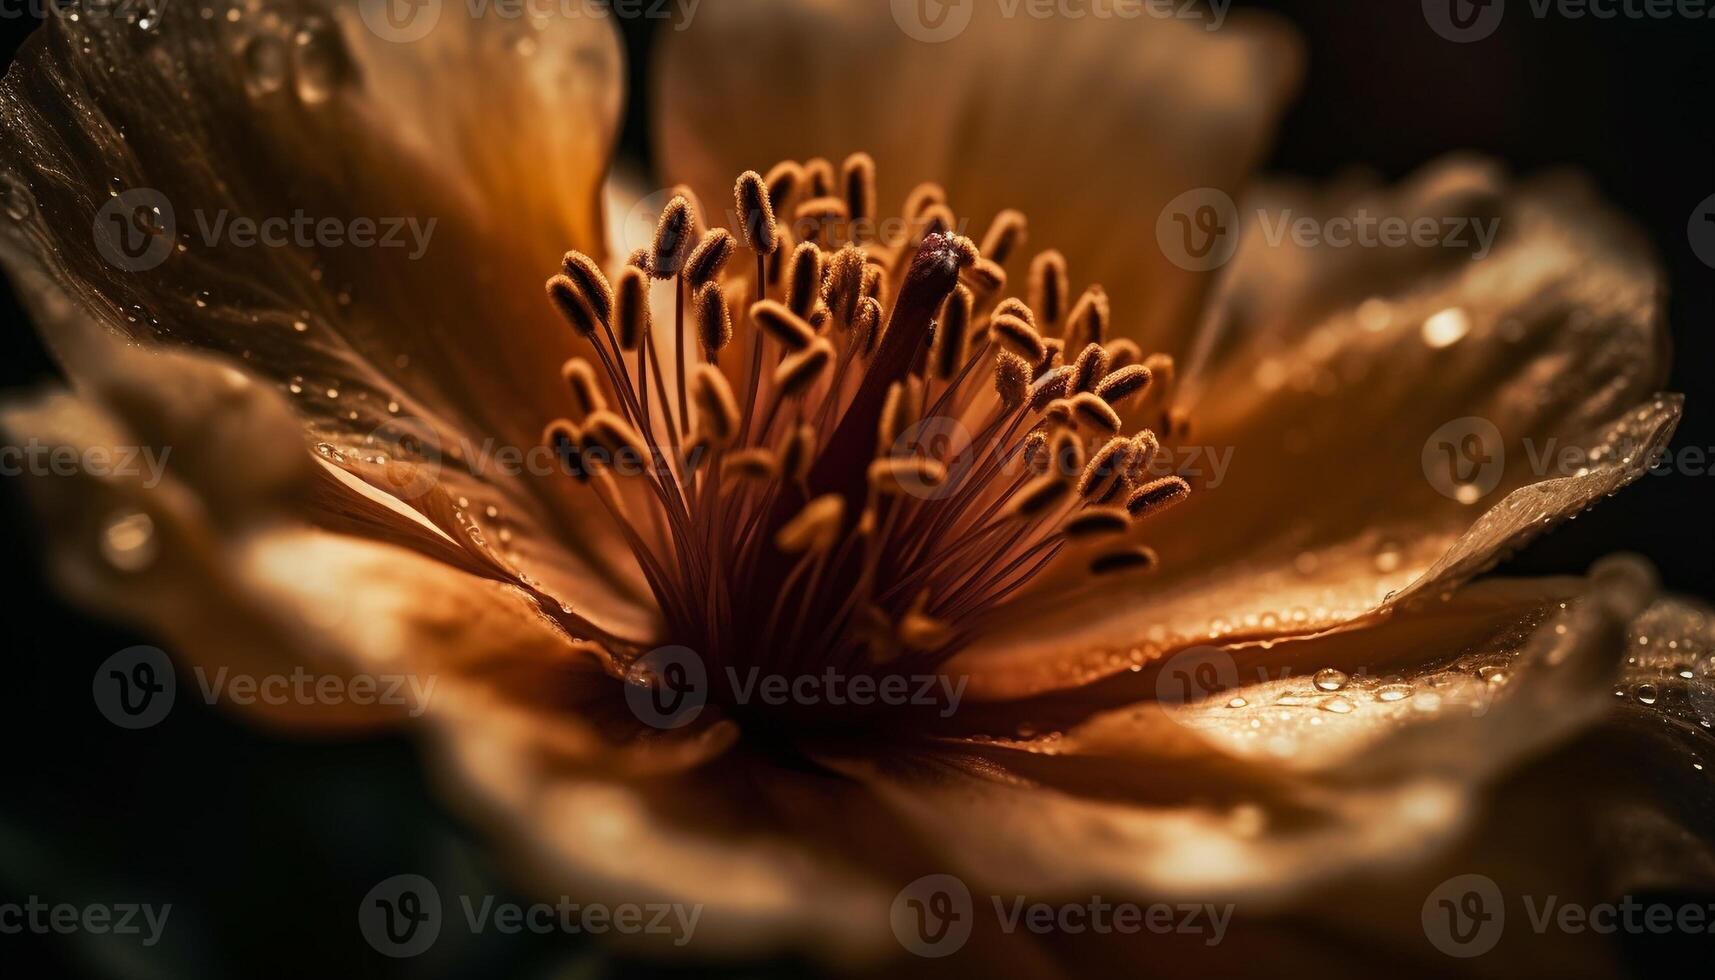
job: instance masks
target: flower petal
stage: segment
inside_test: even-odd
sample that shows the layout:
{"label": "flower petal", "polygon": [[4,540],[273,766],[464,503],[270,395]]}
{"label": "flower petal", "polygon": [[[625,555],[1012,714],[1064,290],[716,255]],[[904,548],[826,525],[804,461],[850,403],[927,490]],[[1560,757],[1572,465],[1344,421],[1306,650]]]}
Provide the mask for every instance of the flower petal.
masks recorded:
{"label": "flower petal", "polygon": [[[687,182],[714,207],[730,207],[736,174],[784,160],[869,152],[876,160],[883,213],[891,215],[918,181],[939,181],[948,191],[956,214],[979,223],[964,230],[975,238],[1002,209],[1020,208],[1028,217],[1030,247],[1063,251],[1076,283],[1101,282],[1112,296],[1117,328],[1168,349],[1189,324],[1205,277],[1172,264],[1154,244],[1156,221],[1170,200],[1189,188],[1214,185],[1235,194],[1264,150],[1272,127],[1301,70],[1297,42],[1284,26],[1263,17],[1236,16],[1213,31],[1208,22],[1147,16],[1117,23],[1106,17],[1025,16],[1003,3],[949,4],[951,36],[939,43],[920,39],[939,35],[907,13],[934,4],[743,1],[705,5],[682,31],[667,33],[656,66],[655,112],[659,170],[666,179]],[[1015,283],[1022,282],[1030,255],[1027,250],[1008,264]]]}
{"label": "flower petal", "polygon": [[[635,576],[610,572],[600,511],[502,455],[535,448],[542,426],[565,410],[557,367],[575,348],[540,291],[566,247],[601,253],[600,187],[618,113],[620,55],[607,17],[518,18],[448,7],[426,37],[402,44],[367,26],[356,4],[296,2],[259,11],[167,6],[149,29],[113,17],[53,18],[32,37],[0,88],[0,179],[7,193],[0,256],[56,354],[74,377],[103,356],[103,334],[209,349],[231,355],[290,393],[306,428],[333,462],[425,453],[436,470],[427,481],[404,474],[406,489],[429,485],[502,511],[531,577],[570,599],[637,605]],[[447,507],[437,511],[385,481],[373,480],[431,517],[449,536],[467,533]],[[552,537],[584,550],[580,557],[550,543]]]}
{"label": "flower petal", "polygon": [[[1419,910],[1437,879],[1460,869],[1495,874],[1509,890],[1578,884],[1583,868],[1566,868],[1564,848],[1545,866],[1526,866],[1544,855],[1527,844],[1511,855],[1470,830],[1486,817],[1483,804],[1535,762],[1589,730],[1612,710],[1610,689],[1632,628],[1655,599],[1653,577],[1638,562],[1616,559],[1599,565],[1588,580],[1490,581],[1404,612],[1377,626],[1292,644],[1289,661],[1252,648],[1207,651],[1240,680],[1190,702],[1153,699],[1028,738],[958,737],[879,761],[862,755],[827,755],[822,761],[865,782],[945,857],[939,871],[959,876],[974,893],[1077,901],[1079,894],[1113,901],[1235,903],[1241,936],[1295,910],[1333,934],[1364,929],[1366,950],[1400,945],[1410,956],[1438,956],[1425,948]],[[1276,673],[1281,664],[1343,666],[1349,673],[1334,691],[1304,675]],[[1514,844],[1552,828],[1503,828],[1520,814],[1502,811],[1490,824]],[[1189,659],[1167,664],[1200,676]]]}
{"label": "flower petal", "polygon": [[1554,525],[1645,474],[1666,445],[1680,414],[1679,398],[1655,393],[1667,366],[1656,269],[1633,233],[1577,182],[1558,178],[1529,184],[1502,198],[1489,171],[1458,162],[1437,166],[1397,191],[1344,195],[1334,204],[1275,197],[1259,212],[1269,220],[1367,213],[1375,219],[1462,216],[1499,222],[1492,252],[1478,259],[1454,247],[1302,247],[1253,225],[1206,324],[1209,356],[1186,366],[1193,433],[1167,456],[1197,487],[1189,502],[1148,528],[1163,569],[1142,591],[1104,592],[1033,617],[955,660],[955,671],[973,673],[973,697],[1015,697],[1090,680],[1184,646],[1215,640],[1302,635],[1372,618],[1403,601],[1465,580]]}

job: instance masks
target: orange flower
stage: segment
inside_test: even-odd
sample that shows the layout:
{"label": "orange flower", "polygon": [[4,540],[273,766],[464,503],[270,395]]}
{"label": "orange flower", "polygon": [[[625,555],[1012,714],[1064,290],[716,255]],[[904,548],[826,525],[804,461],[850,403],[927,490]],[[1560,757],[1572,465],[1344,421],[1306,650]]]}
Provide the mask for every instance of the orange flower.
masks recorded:
{"label": "orange flower", "polygon": [[[1289,956],[1351,971],[1351,951],[1320,947],[1357,923],[1374,949],[1439,964],[1416,918],[1435,882],[1462,868],[1533,888],[1564,827],[1542,826],[1564,799],[1513,777],[1599,723],[1705,719],[1707,613],[1662,597],[1637,561],[1605,561],[1586,579],[1469,581],[1505,554],[1642,474],[1673,431],[1656,273],[1633,232],[1574,179],[1512,183],[1489,163],[1453,158],[1394,188],[1246,185],[1300,59],[1292,38],[1270,20],[1234,18],[1221,31],[1071,18],[1012,23],[985,3],[951,40],[922,40],[883,3],[720,2],[664,34],[652,96],[661,196],[603,187],[622,98],[620,53],[609,17],[584,6],[522,20],[448,4],[420,38],[365,20],[371,5],[168,6],[151,23],[52,19],[0,88],[0,255],[73,385],[0,415],[10,438],[68,449],[164,448],[165,476],[107,471],[39,481],[54,576],[81,603],[161,636],[184,664],[416,678],[424,704],[257,704],[262,720],[289,729],[414,724],[436,757],[450,800],[483,821],[526,879],[591,900],[701,903],[700,956],[803,949],[844,965],[879,965],[911,946],[911,883],[941,873],[981,895],[1236,904],[1230,940],[1159,936],[1142,954],[1115,936],[1043,938],[978,916],[965,956],[1029,973],[1148,957],[1241,973]],[[1493,246],[1321,247],[1270,231],[1280,216],[1484,222]],[[1238,218],[1226,265],[1172,236]],[[1677,697],[1610,701],[1673,666]],[[1531,449],[1577,449],[1578,468],[1550,471]],[[1569,942],[1552,954],[1587,969],[1589,949]]]}

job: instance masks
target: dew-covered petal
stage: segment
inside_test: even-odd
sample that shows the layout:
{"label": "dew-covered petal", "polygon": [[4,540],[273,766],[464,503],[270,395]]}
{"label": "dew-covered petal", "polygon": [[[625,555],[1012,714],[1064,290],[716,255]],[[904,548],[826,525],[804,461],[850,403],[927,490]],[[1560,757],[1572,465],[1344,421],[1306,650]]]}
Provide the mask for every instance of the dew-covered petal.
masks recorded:
{"label": "dew-covered petal", "polygon": [[[1563,757],[1612,713],[1610,688],[1632,634],[1653,616],[1654,582],[1646,566],[1624,558],[1600,564],[1587,580],[1485,581],[1443,601],[1414,606],[1380,625],[1274,648],[1211,648],[1129,682],[1161,692],[1122,709],[1081,715],[1070,700],[976,706],[1013,715],[1019,733],[952,736],[936,745],[874,758],[832,753],[823,759],[867,784],[944,856],[940,871],[957,875],[978,895],[1101,896],[1109,901],[1233,903],[1240,935],[1289,914],[1326,937],[1363,932],[1366,950],[1392,948],[1412,958],[1439,956],[1426,948],[1420,910],[1437,882],[1461,872],[1486,872],[1510,888],[1580,893],[1588,887],[1588,864],[1568,868],[1566,854],[1588,853],[1591,841],[1566,841],[1576,826],[1556,826],[1534,786],[1541,760]],[[1176,696],[1180,679],[1192,681],[1193,699]],[[1330,961],[1350,964],[1353,950],[1334,951]],[[1208,954],[1246,973],[1255,967]]]}
{"label": "dew-covered petal", "polygon": [[869,152],[876,162],[881,214],[897,216],[909,190],[923,180],[944,185],[955,213],[974,223],[961,231],[980,240],[991,218],[1011,207],[1029,216],[1028,243],[1007,265],[1014,282],[1023,283],[1032,253],[1058,248],[1069,262],[1074,289],[1100,281],[1113,298],[1116,329],[1169,349],[1191,322],[1206,276],[1172,263],[1155,243],[1157,221],[1172,198],[1209,185],[1236,195],[1262,151],[1301,70],[1297,41],[1282,24],[1259,16],[1231,15],[1214,30],[1207,19],[1031,16],[994,3],[949,4],[943,29],[933,4],[743,1],[704,5],[681,31],[665,32],[655,67],[654,110],[658,169],[666,179],[689,182],[712,207],[731,207],[733,174],[790,159],[828,158],[837,166],[849,153]]}
{"label": "dew-covered petal", "polygon": [[1490,169],[1451,160],[1390,191],[1268,194],[1258,200],[1267,221],[1336,215],[1471,217],[1499,230],[1487,252],[1449,247],[1303,247],[1286,235],[1274,241],[1255,220],[1204,324],[1206,356],[1182,364],[1192,432],[1162,454],[1195,488],[1189,502],[1150,524],[1148,542],[1161,556],[1161,572],[1143,587],[1105,590],[994,634],[960,659],[979,697],[1012,697],[1081,682],[1207,640],[1302,635],[1372,618],[1410,597],[1436,593],[1481,571],[1536,536],[1645,474],[1659,460],[1681,412],[1678,396],[1657,394],[1666,369],[1659,276],[1637,234],[1573,178],[1545,178],[1505,192]]}
{"label": "dew-covered petal", "polygon": [[[119,17],[53,17],[30,39],[0,86],[0,173],[7,213],[0,221],[0,258],[68,373],[83,374],[106,334],[223,352],[287,393],[324,461],[348,470],[415,508],[455,539],[470,533],[453,510],[500,511],[519,566],[541,585],[568,597],[635,604],[636,575],[624,564],[611,571],[599,508],[513,459],[535,446],[543,424],[565,410],[557,367],[575,347],[540,291],[566,248],[602,253],[600,188],[620,103],[619,51],[608,17],[517,18],[447,6],[425,36],[402,43],[370,28],[359,5],[297,2],[260,9],[164,4],[148,25]],[[471,506],[428,507],[425,485]],[[363,465],[381,458],[394,476],[380,480]],[[497,549],[502,527],[488,526],[486,539]],[[415,467],[425,457],[435,470],[426,478]]]}

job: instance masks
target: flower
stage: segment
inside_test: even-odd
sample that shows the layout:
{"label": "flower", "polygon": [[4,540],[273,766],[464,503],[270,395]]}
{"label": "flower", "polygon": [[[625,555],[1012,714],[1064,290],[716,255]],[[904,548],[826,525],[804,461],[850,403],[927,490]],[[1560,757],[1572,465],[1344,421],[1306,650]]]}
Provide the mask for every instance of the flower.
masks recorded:
{"label": "flower", "polygon": [[[1353,972],[1349,934],[1393,955],[1441,965],[1416,916],[1438,880],[1476,868],[1512,889],[1675,883],[1693,872],[1631,857],[1710,829],[1636,791],[1647,782],[1602,734],[1669,748],[1678,780],[1706,736],[1708,613],[1664,597],[1635,560],[1604,561],[1584,579],[1470,581],[1508,552],[1642,474],[1673,431],[1656,271],[1633,233],[1571,177],[1512,183],[1490,163],[1448,159],[1395,188],[1246,185],[1300,56],[1272,20],[1239,18],[1210,36],[1169,21],[1123,32],[1077,18],[1009,25],[982,5],[959,38],[932,46],[903,33],[883,4],[711,3],[663,41],[653,115],[667,195],[643,256],[609,250],[603,184],[620,105],[620,50],[599,10],[519,20],[454,10],[406,44],[343,4],[168,8],[150,18],[53,20],[0,87],[1,258],[73,385],[3,411],[9,435],[75,451],[170,448],[163,478],[109,471],[40,482],[54,577],[79,602],[160,635],[184,661],[264,672],[294,663],[328,676],[398,672],[438,682],[422,706],[258,705],[270,724],[340,730],[415,721],[449,790],[528,878],[596,900],[702,902],[699,955],[792,949],[859,966],[900,955],[913,881],[949,873],[977,894],[1236,904],[1227,942],[1160,936],[1144,955],[1237,973],[1286,956]],[[1164,209],[1200,187],[1243,195],[1247,214],[1494,220],[1494,248],[1317,248],[1245,222],[1232,261],[1212,276],[1153,240]],[[1124,936],[1036,937],[978,915],[963,957],[1043,972],[1137,957]],[[932,677],[925,701],[883,711],[833,705],[833,679]],[[1482,476],[1442,488],[1423,460],[1443,426],[1476,419],[1505,437],[1443,440]],[[637,706],[693,664],[712,676],[706,710],[661,721]],[[747,668],[825,680],[814,696],[769,711],[735,691]],[[1555,866],[1583,837],[1560,821],[1572,785],[1611,882]],[[1148,479],[1131,464],[1233,446],[1229,470]],[[1120,529],[1123,549],[1067,544],[1059,512],[1089,499],[1089,530]],[[1568,942],[1547,951],[1514,933],[1505,949],[1585,971],[1607,953]],[[350,247],[364,218],[379,231],[434,226],[426,248]],[[1524,439],[1580,450],[1574,472],[1535,469]],[[242,245],[235,220],[281,218],[282,248]],[[939,418],[972,440],[951,453],[913,426]],[[1593,760],[1619,763],[1612,786],[1563,781]],[[907,200],[904,238],[863,227]],[[1614,697],[1660,676],[1675,697]]]}

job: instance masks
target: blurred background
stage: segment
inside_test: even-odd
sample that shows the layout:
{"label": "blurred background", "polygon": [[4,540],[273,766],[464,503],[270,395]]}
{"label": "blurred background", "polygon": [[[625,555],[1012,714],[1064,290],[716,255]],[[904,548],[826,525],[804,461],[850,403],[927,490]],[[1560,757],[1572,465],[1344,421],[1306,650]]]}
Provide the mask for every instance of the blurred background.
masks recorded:
{"label": "blurred background", "polygon": [[[467,829],[439,809],[404,739],[281,743],[184,697],[168,722],[140,732],[123,732],[101,719],[89,695],[92,667],[113,652],[151,639],[69,609],[40,582],[38,532],[13,481],[0,481],[0,552],[14,557],[3,600],[6,672],[0,676],[0,739],[7,774],[0,781],[0,903],[51,893],[78,902],[118,895],[173,904],[172,927],[158,947],[28,935],[0,936],[0,972],[8,976],[127,977],[409,976],[568,977],[631,976],[658,971],[593,946],[539,937],[465,936],[415,960],[386,960],[369,949],[354,926],[356,904],[374,883],[407,869],[484,893],[509,894]],[[1714,384],[1715,273],[1688,246],[1687,222],[1715,188],[1715,144],[1708,115],[1715,102],[1715,72],[1709,71],[1715,21],[1508,16],[1486,40],[1454,45],[1433,33],[1418,0],[1276,0],[1235,6],[1270,8],[1294,22],[1308,43],[1309,69],[1304,91],[1282,126],[1268,170],[1325,179],[1361,166],[1392,180],[1453,149],[1471,149],[1499,158],[1517,173],[1572,166],[1594,178],[1605,198],[1645,229],[1667,273],[1675,365],[1670,388],[1687,394],[1687,413],[1673,447],[1715,447]],[[1502,574],[1582,573],[1601,554],[1630,549],[1649,557],[1672,590],[1715,597],[1715,538],[1710,529],[1715,476],[1650,476],[1511,559]],[[0,280],[0,387],[9,392],[54,380],[55,372],[6,283]],[[654,21],[625,20],[633,96],[620,152],[646,162],[650,151],[638,95],[647,74]],[[9,1],[0,20],[0,63],[6,64],[35,22]],[[1627,954],[1643,974],[1671,967],[1670,953],[1635,940]],[[724,971],[731,975],[801,975],[801,964],[777,963]]]}

